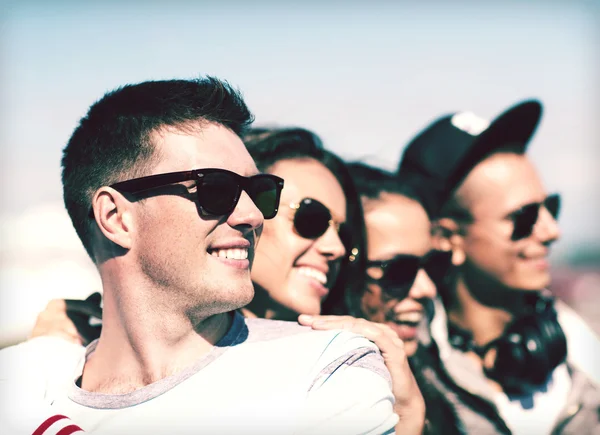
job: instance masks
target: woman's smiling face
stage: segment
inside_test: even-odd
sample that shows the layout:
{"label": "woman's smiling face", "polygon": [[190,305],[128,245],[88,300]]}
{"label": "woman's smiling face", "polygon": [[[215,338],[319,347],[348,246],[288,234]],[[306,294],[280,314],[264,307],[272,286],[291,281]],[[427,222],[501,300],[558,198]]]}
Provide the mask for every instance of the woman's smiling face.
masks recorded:
{"label": "woman's smiling face", "polygon": [[345,249],[334,224],[330,226],[323,235],[315,239],[302,238],[294,228],[295,209],[290,205],[296,205],[306,198],[317,200],[328,208],[335,223],[340,224],[346,221],[346,199],[340,183],[329,169],[317,160],[310,158],[297,158],[279,161],[267,171],[283,178],[285,182],[278,214],[274,219],[265,221],[263,232],[257,248],[252,273],[252,279],[259,291],[263,289],[274,302],[295,313],[302,314],[319,314],[322,302],[337,279],[341,260],[345,254]]}

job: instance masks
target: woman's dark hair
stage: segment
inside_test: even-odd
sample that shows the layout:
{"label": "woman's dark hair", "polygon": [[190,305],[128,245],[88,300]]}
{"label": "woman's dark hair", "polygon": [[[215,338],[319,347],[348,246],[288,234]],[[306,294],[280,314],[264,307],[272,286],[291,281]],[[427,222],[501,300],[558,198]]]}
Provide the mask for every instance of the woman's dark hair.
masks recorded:
{"label": "woman's dark hair", "polygon": [[379,198],[382,193],[389,193],[401,195],[414,200],[422,205],[431,219],[431,213],[424,201],[418,185],[414,183],[412,179],[400,176],[396,174],[377,167],[371,166],[363,162],[356,161],[346,164],[352,176],[359,194],[361,198],[375,200]]}
{"label": "woman's dark hair", "polygon": [[365,243],[365,230],[363,213],[361,203],[355,185],[346,165],[338,156],[324,148],[320,139],[317,135],[305,129],[299,128],[252,128],[242,137],[259,170],[266,173],[278,161],[302,158],[311,158],[318,161],[331,171],[340,184],[346,197],[346,221],[351,231],[351,239],[350,246],[346,246],[347,252],[342,262],[339,275],[334,285],[322,306],[321,314],[341,314],[354,313],[358,307],[354,307],[351,300],[346,296],[364,289],[366,260],[364,253],[366,248]]}

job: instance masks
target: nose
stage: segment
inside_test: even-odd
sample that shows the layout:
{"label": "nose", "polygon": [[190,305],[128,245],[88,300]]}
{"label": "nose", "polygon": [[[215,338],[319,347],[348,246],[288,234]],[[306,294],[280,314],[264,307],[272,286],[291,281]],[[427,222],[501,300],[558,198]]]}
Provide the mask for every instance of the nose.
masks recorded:
{"label": "nose", "polygon": [[338,231],[334,225],[330,225],[326,232],[315,242],[315,244],[320,254],[328,258],[329,261],[333,261],[342,257],[346,254],[346,250],[340,238]]}
{"label": "nose", "polygon": [[424,299],[431,299],[435,298],[437,294],[437,290],[435,285],[429,276],[423,268],[417,274],[416,278],[409,292],[408,296],[415,300]]}
{"label": "nose", "polygon": [[232,213],[228,216],[227,223],[234,228],[242,228],[246,229],[246,232],[261,228],[264,222],[264,217],[262,213],[245,191],[243,191],[237,204]]}
{"label": "nose", "polygon": [[549,244],[559,239],[560,237],[560,229],[557,221],[548,210],[544,207],[540,207],[539,215],[538,220],[535,225],[533,232],[536,237],[544,244]]}

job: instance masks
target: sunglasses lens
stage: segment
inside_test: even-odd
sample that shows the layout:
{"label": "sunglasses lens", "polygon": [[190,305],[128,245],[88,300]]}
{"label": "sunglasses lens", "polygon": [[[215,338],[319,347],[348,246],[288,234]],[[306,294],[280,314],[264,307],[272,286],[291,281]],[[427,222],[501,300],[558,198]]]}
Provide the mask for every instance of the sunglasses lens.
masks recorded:
{"label": "sunglasses lens", "polygon": [[420,257],[407,256],[406,257],[398,258],[389,263],[380,282],[385,293],[399,300],[406,298],[416,278],[420,265]]}
{"label": "sunglasses lens", "polygon": [[230,213],[234,208],[239,198],[240,188],[236,179],[233,175],[225,172],[216,172],[206,174],[203,178],[201,183],[198,188],[197,194],[199,205],[208,213],[215,215],[224,215]]}
{"label": "sunglasses lens", "polygon": [[304,238],[313,239],[318,238],[326,232],[329,226],[329,222],[331,219],[331,215],[327,207],[317,201],[310,199],[304,199],[297,210],[294,217],[294,226],[299,235]]}
{"label": "sunglasses lens", "polygon": [[249,195],[257,207],[263,215],[265,219],[271,219],[277,215],[279,198],[279,190],[277,182],[275,179],[269,176],[257,176],[252,178]]}
{"label": "sunglasses lens", "polygon": [[560,211],[560,197],[558,194],[554,194],[554,195],[547,196],[549,197],[545,200],[544,205],[545,207],[553,217],[554,219],[558,219],[558,218]]}
{"label": "sunglasses lens", "polygon": [[514,228],[512,238],[512,240],[519,240],[530,236],[532,232],[534,226],[538,218],[539,206],[536,204],[532,204],[524,207],[514,217]]}
{"label": "sunglasses lens", "polygon": [[443,281],[449,270],[450,269],[452,253],[443,251],[435,251],[428,255],[425,261],[423,266],[425,270],[429,276],[436,286]]}

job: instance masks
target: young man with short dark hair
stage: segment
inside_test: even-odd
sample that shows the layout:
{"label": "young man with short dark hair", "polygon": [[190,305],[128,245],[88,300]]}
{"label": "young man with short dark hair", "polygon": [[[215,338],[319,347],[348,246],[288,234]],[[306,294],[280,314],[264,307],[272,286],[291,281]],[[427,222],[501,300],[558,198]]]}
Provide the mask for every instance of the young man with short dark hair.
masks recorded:
{"label": "young man with short dark hair", "polygon": [[[433,343],[429,348],[439,361],[438,369],[425,371],[429,379],[453,403],[468,433],[511,433],[534,434],[567,433],[597,433],[600,422],[600,395],[597,389],[575,365],[568,353],[565,332],[572,328],[561,316],[562,307],[545,291],[550,283],[548,256],[550,247],[560,236],[557,220],[560,207],[560,196],[546,193],[540,178],[525,151],[541,116],[541,103],[528,100],[512,107],[491,123],[471,113],[458,113],[440,118],[425,129],[408,145],[399,166],[399,173],[412,176],[441,207],[441,216],[434,225],[434,236],[439,249],[452,251],[453,270],[438,287],[443,304],[438,302],[431,328]],[[599,352],[597,340],[591,340],[590,356]]]}

